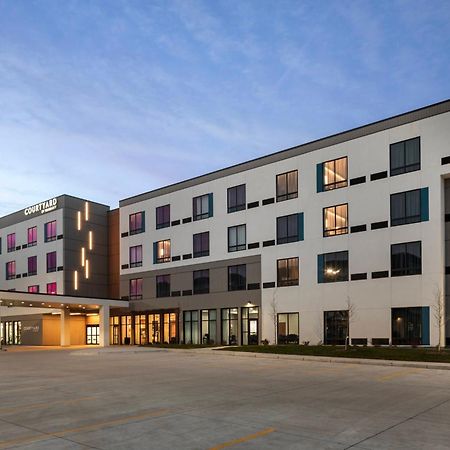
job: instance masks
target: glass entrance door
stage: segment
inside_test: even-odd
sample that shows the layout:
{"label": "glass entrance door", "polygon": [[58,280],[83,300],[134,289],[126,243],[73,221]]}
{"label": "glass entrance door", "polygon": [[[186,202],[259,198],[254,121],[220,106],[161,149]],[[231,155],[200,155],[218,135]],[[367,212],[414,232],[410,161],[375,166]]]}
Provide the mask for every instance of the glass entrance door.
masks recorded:
{"label": "glass entrance door", "polygon": [[98,345],[99,343],[99,325],[87,325],[86,328],[86,344],[89,345]]}
{"label": "glass entrance door", "polygon": [[259,312],[258,307],[244,307],[241,312],[242,316],[242,345],[258,345],[259,341],[258,332],[258,328]]}

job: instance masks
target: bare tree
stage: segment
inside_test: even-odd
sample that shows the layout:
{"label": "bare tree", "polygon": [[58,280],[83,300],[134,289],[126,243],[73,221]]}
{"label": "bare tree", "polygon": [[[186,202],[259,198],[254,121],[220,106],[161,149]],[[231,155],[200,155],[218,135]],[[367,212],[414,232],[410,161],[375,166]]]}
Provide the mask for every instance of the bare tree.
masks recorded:
{"label": "bare tree", "polygon": [[278,308],[277,293],[277,289],[276,287],[273,291],[272,295],[271,308],[270,312],[272,319],[274,327],[274,345],[278,344],[277,343],[278,331]]}
{"label": "bare tree", "polygon": [[446,323],[449,321],[449,317],[446,316],[445,307],[445,300],[441,290],[439,286],[436,286],[435,288],[433,297],[434,303],[432,307],[433,309],[433,314],[439,331],[438,346],[438,350],[440,353],[442,346],[442,335],[443,335]]}
{"label": "bare tree", "polygon": [[349,296],[347,296],[347,300],[346,304],[348,313],[348,317],[346,331],[345,346],[345,350],[348,350],[348,347],[350,339],[350,327],[351,323],[353,323],[356,318],[357,311],[356,306],[351,300]]}

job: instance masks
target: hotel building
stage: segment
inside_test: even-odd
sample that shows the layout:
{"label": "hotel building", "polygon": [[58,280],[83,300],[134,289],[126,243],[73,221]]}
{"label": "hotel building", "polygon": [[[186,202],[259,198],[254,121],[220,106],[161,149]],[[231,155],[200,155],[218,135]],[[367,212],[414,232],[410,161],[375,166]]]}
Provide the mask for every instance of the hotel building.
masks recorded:
{"label": "hotel building", "polygon": [[[46,271],[41,286],[54,282],[72,295],[105,296],[127,302],[128,308],[112,310],[110,320],[110,344],[185,343],[235,344],[280,343],[343,344],[348,336],[351,343],[363,345],[436,345],[450,337],[444,311],[448,303],[448,278],[450,274],[450,157],[450,101],[446,101],[129,198],[120,201],[118,210],[108,213],[107,207],[97,206],[105,215],[105,228],[94,231],[94,243],[108,243],[102,262],[106,270],[92,284],[82,276],[80,247],[89,245],[89,233],[73,245],[73,257],[66,257],[62,246],[61,278],[53,281]],[[30,277],[22,278],[30,249],[24,249],[18,280],[8,280],[11,255],[7,251],[10,233],[26,234],[31,222],[0,219],[0,235],[3,240],[0,286],[28,288]],[[74,207],[71,220],[76,228],[81,204]],[[74,274],[78,270],[79,291],[74,291]],[[47,248],[37,257],[48,262]],[[71,234],[64,229],[61,247]],[[44,230],[49,220],[41,215]]]}

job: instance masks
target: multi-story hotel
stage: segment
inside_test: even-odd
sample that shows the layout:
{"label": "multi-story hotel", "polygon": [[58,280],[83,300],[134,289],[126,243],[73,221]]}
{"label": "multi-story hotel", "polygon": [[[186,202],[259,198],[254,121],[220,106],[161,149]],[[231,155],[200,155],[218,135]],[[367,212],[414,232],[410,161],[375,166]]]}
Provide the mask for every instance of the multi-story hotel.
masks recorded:
{"label": "multi-story hotel", "polygon": [[[120,201],[119,211],[108,212],[98,204],[99,214],[110,214],[109,243],[103,281],[99,278],[94,284],[110,297],[130,302],[128,308],[112,310],[110,320],[110,343],[117,344],[175,343],[254,344],[263,342],[344,344],[347,336],[353,344],[384,345],[435,345],[450,337],[445,312],[450,251],[446,242],[450,239],[450,108],[450,100],[305,144]],[[29,236],[30,219],[17,223],[16,214],[0,220],[2,244],[0,283],[3,289],[27,290],[31,277],[10,280],[12,255],[6,249],[13,246],[9,236],[13,233]],[[79,270],[78,283],[82,283],[79,250],[79,243],[74,258],[62,256],[64,263],[56,262],[56,275],[60,264],[63,268],[59,283],[46,272],[40,284],[58,283],[77,295],[73,288],[75,272]],[[32,256],[29,248],[21,249],[21,268],[14,271],[15,276],[27,272],[25,259]],[[68,232],[64,230],[61,244],[56,230],[55,249],[60,244],[62,255]],[[104,295],[81,285],[85,296]],[[39,258],[50,264],[46,248]],[[106,227],[103,237],[94,238],[108,242]],[[46,230],[49,219],[39,225]]]}

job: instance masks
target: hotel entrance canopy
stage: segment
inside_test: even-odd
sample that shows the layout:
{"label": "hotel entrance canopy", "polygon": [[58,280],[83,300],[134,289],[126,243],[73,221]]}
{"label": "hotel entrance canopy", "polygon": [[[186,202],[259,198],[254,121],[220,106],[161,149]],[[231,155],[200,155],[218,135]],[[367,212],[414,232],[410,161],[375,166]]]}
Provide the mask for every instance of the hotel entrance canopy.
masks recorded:
{"label": "hotel entrance canopy", "polygon": [[61,345],[66,346],[70,345],[70,313],[99,313],[99,320],[100,346],[105,346],[109,345],[109,324],[110,308],[126,308],[129,306],[128,301],[109,299],[46,294],[42,293],[34,293],[0,290],[0,307],[21,307],[26,308],[31,312],[31,308],[39,309],[39,312],[47,308],[50,310],[60,309],[61,313]]}

